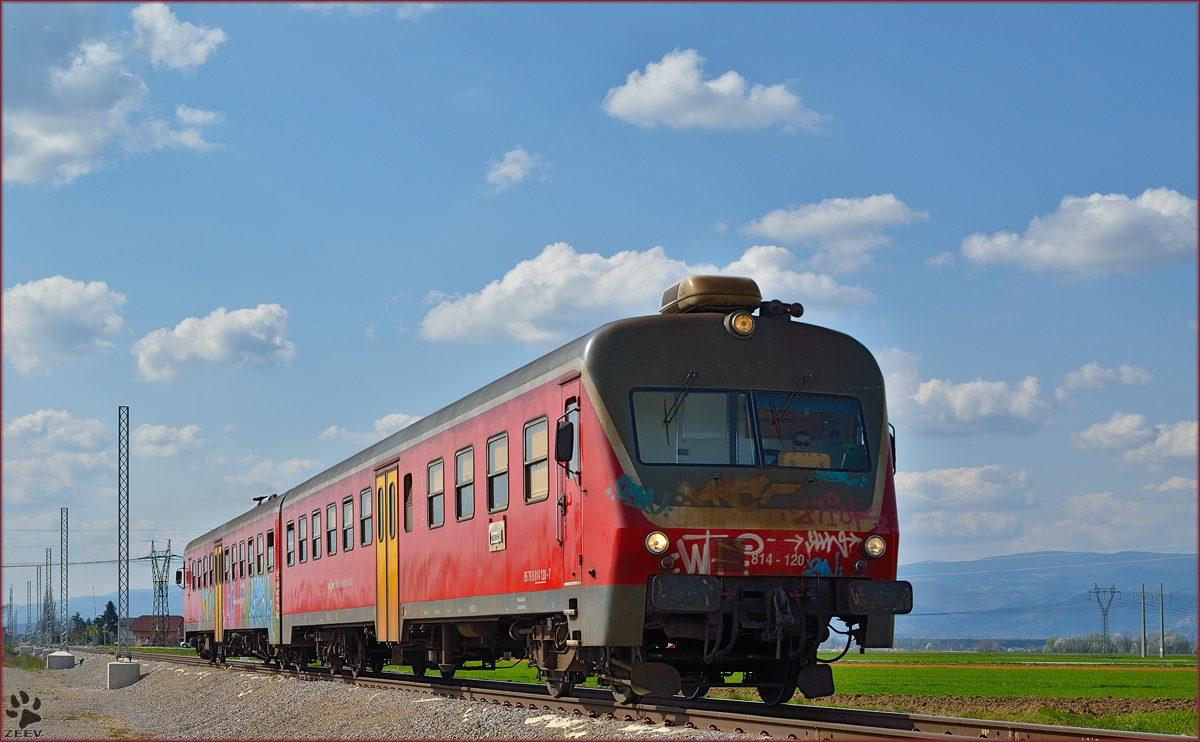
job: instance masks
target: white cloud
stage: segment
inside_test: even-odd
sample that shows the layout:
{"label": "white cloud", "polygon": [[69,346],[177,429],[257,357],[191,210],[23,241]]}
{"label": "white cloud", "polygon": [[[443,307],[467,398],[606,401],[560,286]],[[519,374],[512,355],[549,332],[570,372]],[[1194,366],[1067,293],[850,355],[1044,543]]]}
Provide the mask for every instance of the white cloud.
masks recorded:
{"label": "white cloud", "polygon": [[1154,470],[1165,465],[1190,462],[1196,460],[1198,442],[1197,421],[1191,420],[1169,424],[1161,423],[1155,425],[1154,439],[1141,446],[1125,452],[1111,462],[1115,465],[1122,468],[1141,466]]}
{"label": "white cloud", "polygon": [[1182,491],[1187,492],[1196,493],[1198,484],[1197,479],[1175,476],[1158,485],[1149,485],[1144,488],[1146,490],[1155,490],[1161,492]]}
{"label": "white cloud", "polygon": [[201,109],[191,108],[181,104],[176,108],[176,116],[182,124],[199,125],[217,123],[223,120],[222,114],[216,112],[206,111]]}
{"label": "white cloud", "polygon": [[836,198],[792,208],[776,210],[744,226],[741,231],[791,244],[800,244],[816,248],[810,264],[814,267],[837,272],[856,270],[871,261],[870,251],[888,242],[888,237],[879,231],[885,226],[912,224],[915,220],[928,218],[928,212],[914,212],[891,193],[860,199]]}
{"label": "white cloud", "polygon": [[938,379],[921,381],[917,367],[920,356],[891,347],[875,354],[884,373],[889,403],[889,418],[925,432],[944,435],[986,433],[1027,434],[1044,428],[1052,422],[1046,418],[1052,407],[1041,397],[1041,390],[1036,377],[1029,376],[1014,386],[1002,381],[986,381],[982,379],[961,383]]}
{"label": "white cloud", "polygon": [[176,428],[165,425],[157,425],[141,424],[131,432],[131,449],[134,456],[164,458],[177,456],[182,452],[196,449],[204,443],[203,439],[197,438],[201,428],[195,425],[188,425],[181,428]]}
{"label": "white cloud", "polygon": [[139,376],[144,380],[157,381],[171,379],[185,366],[207,364],[225,368],[248,366],[266,367],[280,361],[290,362],[294,356],[295,344],[284,338],[287,328],[288,312],[278,304],[260,304],[255,308],[228,312],[222,306],[203,319],[192,317],[186,318],[173,329],[156,330],[135,343],[131,351],[138,356]]}
{"label": "white cloud", "polygon": [[415,416],[402,413],[392,413],[374,422],[374,431],[362,433],[349,431],[332,425],[317,436],[319,440],[329,440],[346,441],[362,445],[369,445],[379,441],[397,431],[421,419],[421,416]]}
{"label": "white cloud", "polygon": [[4,181],[31,183],[53,180],[57,183],[68,183],[98,167],[108,142],[128,130],[128,117],[140,108],[148,91],[141,78],[128,72],[121,61],[121,53],[102,43],[82,44],[66,68],[49,68],[48,84],[40,99],[10,104],[6,101],[3,117],[4,155],[3,161]]}
{"label": "white cloud", "polygon": [[492,193],[498,193],[509,187],[522,181],[537,169],[545,167],[548,163],[539,155],[535,154],[531,155],[523,147],[519,146],[506,153],[500,161],[493,162],[486,176],[487,182],[495,187]]}
{"label": "white cloud", "polygon": [[783,85],[764,86],[756,83],[747,91],[746,79],[732,70],[717,78],[705,80],[702,71],[704,60],[696,50],[677,50],[665,55],[660,63],[649,62],[644,73],[636,70],[628,74],[626,84],[609,89],[603,104],[605,112],[624,121],[645,127],[653,127],[660,123],[675,128],[699,127],[721,129],[760,129],[782,123],[787,131],[796,126],[812,130],[825,117],[805,107],[799,98]]}
{"label": "white cloud", "polygon": [[26,374],[47,370],[52,360],[63,356],[82,355],[112,347],[106,337],[121,330],[125,323],[115,310],[127,301],[124,295],[109,290],[106,283],[94,281],[87,284],[58,275],[18,285],[3,291],[3,351],[19,373]]}
{"label": "white cloud", "polygon": [[248,495],[278,493],[303,481],[302,476],[311,473],[320,468],[321,464],[316,460],[295,458],[276,465],[272,459],[257,460],[256,457],[249,457],[255,464],[251,469],[239,475],[225,477],[226,487]]}
{"label": "white cloud", "polygon": [[134,22],[135,46],[147,52],[154,68],[163,64],[174,69],[188,70],[203,64],[219,45],[227,40],[228,36],[219,28],[198,27],[189,22],[180,22],[173,12],[163,3],[144,3],[131,10],[131,16]]}
{"label": "white cloud", "polygon": [[1037,502],[1031,490],[1028,473],[1024,470],[1011,470],[996,464],[981,467],[940,469],[923,472],[897,472],[895,476],[897,503],[900,510],[921,512],[938,510],[967,512],[986,511],[1003,511],[1036,507]]}
{"label": "white cloud", "polygon": [[950,252],[944,252],[929,258],[925,261],[925,265],[936,267],[946,267],[954,265],[954,254]]}
{"label": "white cloud", "polygon": [[1143,415],[1131,413],[1127,414],[1117,411],[1107,422],[1092,424],[1087,430],[1070,434],[1071,444],[1077,448],[1109,450],[1133,447],[1146,441],[1153,436]]}
{"label": "white cloud", "polygon": [[405,3],[401,3],[396,7],[395,16],[398,20],[416,20],[441,7],[443,4],[439,3],[423,2],[409,2]]}
{"label": "white cloud", "polygon": [[538,257],[521,262],[479,292],[457,297],[431,292],[433,307],[421,322],[420,333],[426,340],[482,342],[513,340],[530,345],[562,338],[566,333],[610,319],[657,312],[663,289],[690,274],[722,274],[747,276],[758,281],[764,296],[802,300],[806,306],[834,308],[872,302],[874,297],[863,288],[842,286],[828,276],[798,271],[798,263],[787,249],[770,246],[753,246],[738,260],[723,269],[704,264],[692,266],[668,257],[661,246],[643,252],[623,251],[608,258],[594,253],[576,253],[571,246],[561,242],[547,246]]}
{"label": "white cloud", "polygon": [[36,501],[51,495],[72,494],[91,485],[94,490],[98,483],[94,477],[98,468],[106,470],[115,468],[113,457],[107,452],[58,451],[49,456],[7,460],[3,461],[3,498],[6,503],[20,503]]}
{"label": "white cloud", "polygon": [[[145,152],[166,147],[184,147],[203,150],[211,147],[194,127],[202,122],[190,121],[182,131],[173,131],[165,120],[150,117],[136,118],[150,93],[141,77],[130,72],[124,65],[124,53],[118,45],[92,39],[81,39],[64,65],[22,62],[6,70],[3,113],[3,180],[13,182],[66,184],[101,167],[109,144],[117,140],[126,152]],[[155,59],[185,66],[202,63],[215,34],[225,34],[179,23],[164,5],[139,5],[133,12],[137,34],[135,45],[161,55]],[[198,33],[203,37],[198,43],[185,44],[187,35]]]}
{"label": "white cloud", "polygon": [[1154,377],[1143,367],[1123,364],[1117,369],[1103,368],[1098,363],[1093,361],[1074,371],[1068,373],[1064,376],[1063,385],[1055,391],[1057,399],[1064,402],[1069,396],[1069,390],[1088,388],[1099,389],[1114,386],[1148,385],[1154,381]]}
{"label": "white cloud", "polygon": [[991,235],[975,234],[963,240],[961,250],[963,255],[979,264],[1014,264],[1027,271],[1064,271],[1079,277],[1103,276],[1111,272],[1137,273],[1149,268],[1191,259],[1197,251],[1197,201],[1168,188],[1147,189],[1134,200],[1123,194],[1094,194],[1084,198],[1064,196],[1056,213],[1032,220],[1023,236],[1001,231]]}
{"label": "white cloud", "polygon": [[1026,535],[1014,542],[1013,551],[1036,549],[1078,549],[1080,544],[1091,544],[1095,550],[1114,551],[1120,549],[1147,549],[1157,546],[1168,533],[1172,538],[1195,539],[1197,506],[1194,490],[1164,490],[1164,494],[1149,498],[1142,492],[1122,494],[1105,492],[1075,496],[1068,499],[1060,511],[1066,516],[1051,523],[1040,523],[1033,526]]}
{"label": "white cloud", "polygon": [[45,409],[16,418],[3,428],[3,437],[6,447],[19,447],[26,446],[33,450],[46,451],[92,451],[105,447],[109,439],[109,428],[98,419],[75,419],[68,411]]}

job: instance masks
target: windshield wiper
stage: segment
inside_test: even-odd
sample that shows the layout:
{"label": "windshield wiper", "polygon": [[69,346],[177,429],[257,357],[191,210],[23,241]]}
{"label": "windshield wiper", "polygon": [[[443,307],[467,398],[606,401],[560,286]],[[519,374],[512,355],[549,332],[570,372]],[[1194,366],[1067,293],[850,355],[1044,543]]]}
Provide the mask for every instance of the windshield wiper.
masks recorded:
{"label": "windshield wiper", "polygon": [[[690,371],[687,375],[684,385],[676,395],[670,408],[664,410],[663,426],[667,436],[668,444],[670,441],[670,432],[669,427],[682,405],[683,401],[689,393],[698,376],[698,371]],[[666,406],[664,399],[664,409]]]}
{"label": "windshield wiper", "polygon": [[812,374],[806,374],[799,379],[795,388],[785,399],[782,409],[776,411],[773,402],[772,397],[768,395],[767,400],[770,407],[772,418],[772,424],[777,433],[777,438],[781,440],[784,438],[780,426],[780,422],[802,390],[812,378]]}

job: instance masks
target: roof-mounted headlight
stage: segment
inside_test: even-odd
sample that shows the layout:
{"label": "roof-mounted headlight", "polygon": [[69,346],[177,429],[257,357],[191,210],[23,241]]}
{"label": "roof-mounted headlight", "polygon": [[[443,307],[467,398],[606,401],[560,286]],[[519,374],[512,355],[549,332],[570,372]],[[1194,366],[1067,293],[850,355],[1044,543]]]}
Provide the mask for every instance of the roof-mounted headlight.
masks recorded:
{"label": "roof-mounted headlight", "polygon": [[755,332],[757,325],[755,318],[748,312],[743,310],[739,310],[727,315],[724,322],[726,330],[735,338],[746,339],[752,336]]}

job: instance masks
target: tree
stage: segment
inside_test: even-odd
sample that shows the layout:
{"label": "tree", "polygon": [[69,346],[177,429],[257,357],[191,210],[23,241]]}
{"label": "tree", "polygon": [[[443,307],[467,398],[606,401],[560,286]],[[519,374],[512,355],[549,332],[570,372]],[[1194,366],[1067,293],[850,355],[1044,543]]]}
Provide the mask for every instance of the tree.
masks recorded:
{"label": "tree", "polygon": [[114,603],[110,600],[106,604],[105,610],[97,620],[97,624],[100,626],[103,633],[102,641],[107,643],[107,635],[111,634],[115,639],[118,621],[118,617]]}
{"label": "tree", "polygon": [[77,611],[71,618],[69,634],[69,641],[77,644],[83,642],[86,634],[87,624]]}

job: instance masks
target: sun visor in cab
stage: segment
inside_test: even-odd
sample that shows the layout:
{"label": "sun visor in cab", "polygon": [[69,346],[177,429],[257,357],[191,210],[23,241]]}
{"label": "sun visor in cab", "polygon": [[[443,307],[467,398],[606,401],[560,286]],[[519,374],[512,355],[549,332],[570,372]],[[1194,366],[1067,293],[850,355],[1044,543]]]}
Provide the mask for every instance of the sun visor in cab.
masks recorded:
{"label": "sun visor in cab", "polygon": [[754,310],[759,308],[761,303],[761,293],[755,281],[749,278],[728,276],[689,276],[668,288],[662,296],[660,314],[667,314],[710,311],[726,312],[736,309]]}

